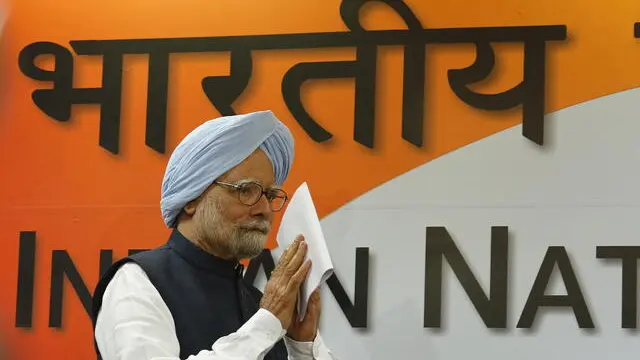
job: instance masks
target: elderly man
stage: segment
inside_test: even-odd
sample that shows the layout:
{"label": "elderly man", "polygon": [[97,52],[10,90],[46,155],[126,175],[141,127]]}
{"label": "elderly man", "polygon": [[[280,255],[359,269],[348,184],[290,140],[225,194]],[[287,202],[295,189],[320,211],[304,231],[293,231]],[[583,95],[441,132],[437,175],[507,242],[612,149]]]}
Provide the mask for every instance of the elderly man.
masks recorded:
{"label": "elderly man", "polygon": [[166,244],[158,248],[131,256],[116,262],[102,277],[95,291],[93,309],[95,343],[99,358],[110,360],[188,359],[193,360],[239,360],[334,359],[318,333],[320,302],[317,290],[310,299],[306,315],[301,322],[297,321],[296,304],[299,289],[311,266],[310,260],[305,260],[306,244],[300,236],[283,254],[265,287],[264,294],[243,280],[240,260],[258,255],[264,247],[274,213],[282,209],[288,195],[278,187],[287,178],[293,159],[293,139],[289,129],[268,111],[243,115],[223,117],[206,122],[186,136],[171,155],[162,184],[161,209],[165,224],[173,230]]}

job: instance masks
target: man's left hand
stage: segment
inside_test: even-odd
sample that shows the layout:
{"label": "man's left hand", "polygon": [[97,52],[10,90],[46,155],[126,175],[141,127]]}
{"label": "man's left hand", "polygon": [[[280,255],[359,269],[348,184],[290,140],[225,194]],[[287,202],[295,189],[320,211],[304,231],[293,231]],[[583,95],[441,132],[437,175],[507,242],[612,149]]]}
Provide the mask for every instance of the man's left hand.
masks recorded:
{"label": "man's left hand", "polygon": [[312,294],[307,305],[306,314],[302,321],[298,321],[297,310],[294,310],[294,316],[291,322],[291,324],[288,330],[287,336],[296,341],[303,342],[313,342],[316,336],[319,323],[319,319],[321,310],[321,305],[319,289],[316,289]]}

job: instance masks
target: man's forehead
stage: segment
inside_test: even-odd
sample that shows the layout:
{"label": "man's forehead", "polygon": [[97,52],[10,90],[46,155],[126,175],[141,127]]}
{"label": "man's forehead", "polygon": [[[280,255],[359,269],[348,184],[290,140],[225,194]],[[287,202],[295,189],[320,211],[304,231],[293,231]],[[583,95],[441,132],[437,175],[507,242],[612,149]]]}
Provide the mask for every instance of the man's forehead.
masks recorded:
{"label": "man's forehead", "polygon": [[273,166],[267,155],[260,149],[255,151],[239,164],[228,171],[219,178],[219,180],[237,183],[238,181],[249,182],[251,181],[256,182],[265,187],[270,187],[275,182],[274,175]]}
{"label": "man's forehead", "polygon": [[217,180],[224,182],[231,183],[235,185],[240,185],[250,183],[256,183],[260,185],[265,188],[280,188],[280,186],[276,184],[272,172],[270,172],[266,175],[262,172],[256,173],[255,171],[251,171],[251,169],[240,169],[236,167],[227,172],[218,178]]}
{"label": "man's forehead", "polygon": [[257,178],[249,177],[243,177],[233,181],[234,184],[239,185],[250,183],[256,183],[264,187],[276,189],[280,188],[281,187],[276,184],[270,183],[266,184],[261,180]]}

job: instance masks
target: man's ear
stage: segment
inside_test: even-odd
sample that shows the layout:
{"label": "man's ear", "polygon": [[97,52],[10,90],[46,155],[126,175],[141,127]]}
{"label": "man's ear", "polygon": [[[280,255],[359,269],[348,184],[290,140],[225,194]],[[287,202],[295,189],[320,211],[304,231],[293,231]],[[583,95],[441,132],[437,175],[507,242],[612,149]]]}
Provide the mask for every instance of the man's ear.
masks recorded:
{"label": "man's ear", "polygon": [[186,204],[183,209],[183,212],[190,217],[192,217],[195,213],[199,200],[200,199],[194,199]]}

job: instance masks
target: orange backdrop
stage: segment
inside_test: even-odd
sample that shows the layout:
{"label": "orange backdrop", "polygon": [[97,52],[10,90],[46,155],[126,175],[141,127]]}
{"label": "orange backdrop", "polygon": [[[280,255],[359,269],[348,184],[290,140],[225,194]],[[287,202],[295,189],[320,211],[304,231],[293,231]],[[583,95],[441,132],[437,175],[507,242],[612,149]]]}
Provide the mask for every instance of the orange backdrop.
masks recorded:
{"label": "orange backdrop", "polygon": [[[128,249],[153,247],[164,242],[168,231],[163,226],[159,210],[160,185],[168,155],[155,152],[144,144],[147,88],[147,55],[126,55],[124,62],[120,154],[114,155],[98,145],[98,105],[74,105],[70,122],[53,121],[32,103],[31,92],[50,85],[27,78],[18,67],[18,53],[30,43],[47,40],[69,48],[69,41],[76,40],[304,33],[348,30],[339,15],[339,0],[294,1],[220,0],[159,1],[155,0],[90,2],[77,0],[58,1],[22,0],[14,2],[0,45],[2,60],[0,131],[3,177],[0,193],[0,239],[4,246],[0,256],[0,312],[5,340],[20,359],[60,358],[93,359],[91,324],[71,286],[65,282],[62,329],[48,328],[51,260],[52,250],[66,250],[90,290],[97,282],[100,249],[114,249],[114,258],[125,256]],[[292,130],[297,142],[295,166],[285,188],[291,193],[303,181],[308,181],[321,217],[381,183],[448,152],[521,122],[521,108],[500,112],[479,111],[465,104],[451,91],[446,70],[468,67],[476,58],[473,44],[427,45],[425,115],[425,147],[417,148],[401,138],[403,49],[399,45],[378,48],[375,150],[353,141],[353,80],[312,81],[304,89],[303,101],[309,113],[335,137],[328,143],[314,143],[289,113],[280,91],[283,74],[299,61],[354,60],[355,49],[269,50],[253,52],[253,74],[248,88],[235,104],[239,113],[271,108]],[[640,83],[640,44],[633,36],[633,24],[640,19],[640,2],[634,1],[470,0],[430,1],[409,0],[405,1],[427,28],[546,25],[567,25],[567,41],[548,42],[547,64],[546,113],[600,96],[635,87]],[[166,144],[169,151],[197,124],[219,115],[201,89],[202,77],[229,74],[228,52],[201,54],[176,54],[171,56]],[[28,329],[15,327],[19,231],[37,231],[37,243],[33,325]],[[484,92],[499,92],[510,88],[522,80],[522,43],[495,44],[497,64],[492,76],[472,89]],[[75,55],[74,87],[100,87],[101,57]],[[389,8],[377,3],[369,5],[361,20],[367,29],[403,29],[405,23]],[[38,64],[52,68],[52,59],[44,57]]]}

